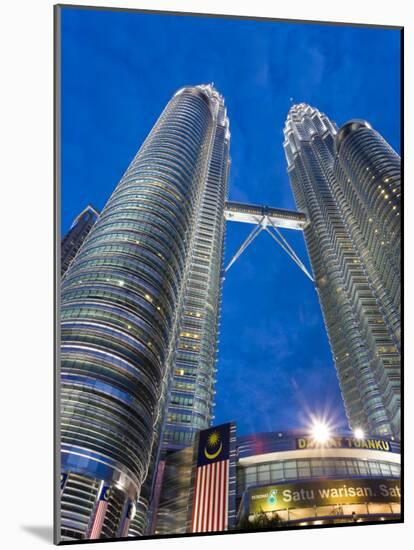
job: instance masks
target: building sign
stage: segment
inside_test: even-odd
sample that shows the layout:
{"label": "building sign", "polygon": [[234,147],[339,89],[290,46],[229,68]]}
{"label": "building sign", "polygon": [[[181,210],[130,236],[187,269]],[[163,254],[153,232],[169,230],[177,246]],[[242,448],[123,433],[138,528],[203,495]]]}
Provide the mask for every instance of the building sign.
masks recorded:
{"label": "building sign", "polygon": [[299,482],[261,487],[250,490],[249,513],[271,512],[295,508],[330,505],[340,505],[373,502],[400,502],[401,493],[399,480],[390,480],[367,478],[359,479],[331,480],[322,480],[307,482]]}
{"label": "building sign", "polygon": [[391,449],[389,441],[375,438],[363,439],[348,437],[333,437],[323,443],[318,442],[311,438],[300,438],[296,439],[296,448],[299,449],[326,448],[339,448],[360,449],[364,449],[384,451],[391,451]]}

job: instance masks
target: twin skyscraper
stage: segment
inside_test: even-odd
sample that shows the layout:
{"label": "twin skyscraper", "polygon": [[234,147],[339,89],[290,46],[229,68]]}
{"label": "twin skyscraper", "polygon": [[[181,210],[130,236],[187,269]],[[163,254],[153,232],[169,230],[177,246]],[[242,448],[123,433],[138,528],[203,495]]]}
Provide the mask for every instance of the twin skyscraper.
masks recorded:
{"label": "twin skyscraper", "polygon": [[[70,242],[72,258],[62,257],[61,314],[61,500],[60,515],[62,540],[123,536],[140,533],[157,478],[157,467],[163,454],[191,445],[197,432],[212,425],[215,389],[216,355],[223,276],[223,263],[230,160],[230,134],[224,99],[211,84],[182,88],[171,99],[115,189],[91,228],[81,231],[82,244],[76,248],[76,230]],[[367,433],[400,439],[400,158],[366,121],[351,121],[339,130],[324,114],[306,104],[293,105],[286,120],[284,147],[288,164],[288,171],[298,210],[307,218],[304,233],[350,425]]]}
{"label": "twin skyscraper", "polygon": [[292,106],[286,122],[284,147],[288,163],[288,172],[298,209],[307,214],[310,224],[304,229],[305,237],[348,417],[352,428],[361,428],[367,433],[400,438],[400,347],[401,343],[400,320],[400,215],[401,193],[400,158],[378,133],[366,121],[354,120],[344,125],[339,131],[334,123],[316,109],[304,104]]}

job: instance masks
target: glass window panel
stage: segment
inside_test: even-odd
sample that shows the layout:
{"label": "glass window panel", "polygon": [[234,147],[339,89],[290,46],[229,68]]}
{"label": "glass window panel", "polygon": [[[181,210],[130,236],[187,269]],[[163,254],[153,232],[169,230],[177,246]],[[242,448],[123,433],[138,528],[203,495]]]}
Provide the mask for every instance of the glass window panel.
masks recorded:
{"label": "glass window panel", "polygon": [[379,463],[371,461],[369,461],[369,466],[371,474],[372,475],[380,475],[381,471],[380,473]]}
{"label": "glass window panel", "polygon": [[263,471],[265,472],[259,472],[258,475],[258,480],[261,482],[265,482],[270,481],[270,472],[268,471],[269,472]]}
{"label": "glass window panel", "polygon": [[300,478],[311,477],[311,472],[310,465],[306,466],[302,466],[298,467],[298,477]]}
{"label": "glass window panel", "polygon": [[296,461],[286,461],[284,465],[284,474],[286,479],[293,479],[297,478],[297,472]]}
{"label": "glass window panel", "polygon": [[312,477],[319,477],[324,475],[324,470],[322,466],[316,466],[312,465],[311,472],[312,470]]}
{"label": "glass window panel", "polygon": [[396,476],[400,476],[400,465],[398,464],[390,464],[391,474]]}
{"label": "glass window panel", "polygon": [[336,473],[336,468],[334,464],[330,465],[331,464],[324,464],[323,471],[324,469],[324,475],[331,476],[335,475]]}
{"label": "glass window panel", "polygon": [[335,469],[337,474],[347,474],[347,464],[345,460],[338,460],[336,461],[335,462]]}
{"label": "glass window panel", "polygon": [[257,477],[256,473],[249,473],[251,474],[247,474],[245,478],[246,482],[246,484],[255,483],[257,482]]}
{"label": "glass window panel", "polygon": [[381,474],[387,476],[391,475],[391,472],[390,465],[386,463],[380,463],[380,466]]}
{"label": "glass window panel", "polygon": [[350,461],[347,461],[347,465],[348,473],[352,475],[358,475],[359,471],[357,462],[352,460],[348,460]]}
{"label": "glass window panel", "polygon": [[369,475],[369,470],[367,462],[362,460],[360,460],[358,461],[359,471],[360,475]]}
{"label": "glass window panel", "polygon": [[283,479],[283,469],[281,468],[277,470],[271,470],[271,480],[274,481],[278,481]]}

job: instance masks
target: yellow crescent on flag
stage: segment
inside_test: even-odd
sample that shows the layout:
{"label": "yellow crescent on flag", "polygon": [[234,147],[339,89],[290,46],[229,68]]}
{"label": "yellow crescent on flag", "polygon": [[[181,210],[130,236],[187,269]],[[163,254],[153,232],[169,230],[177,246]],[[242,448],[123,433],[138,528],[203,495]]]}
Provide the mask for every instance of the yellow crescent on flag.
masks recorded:
{"label": "yellow crescent on flag", "polygon": [[220,443],[220,445],[217,451],[213,453],[210,453],[208,452],[206,446],[204,449],[204,453],[207,459],[212,460],[218,457],[222,450],[222,443]]}

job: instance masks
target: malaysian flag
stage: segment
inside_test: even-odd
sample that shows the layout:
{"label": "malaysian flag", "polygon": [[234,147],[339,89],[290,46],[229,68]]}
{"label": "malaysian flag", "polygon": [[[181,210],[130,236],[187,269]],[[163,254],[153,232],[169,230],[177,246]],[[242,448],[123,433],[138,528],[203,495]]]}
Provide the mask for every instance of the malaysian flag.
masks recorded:
{"label": "malaysian flag", "polygon": [[106,512],[108,507],[108,503],[110,495],[110,487],[107,485],[103,485],[100,491],[99,496],[98,503],[96,511],[91,530],[90,539],[96,539],[100,537],[101,532],[105,517]]}
{"label": "malaysian flag", "polygon": [[230,436],[230,424],[225,424],[199,432],[199,441],[192,513],[191,532],[207,532],[228,530],[229,476]]}
{"label": "malaysian flag", "polygon": [[130,501],[127,503],[124,520],[122,526],[120,530],[120,537],[127,537],[128,535],[130,523],[133,518],[135,514],[135,504]]}

